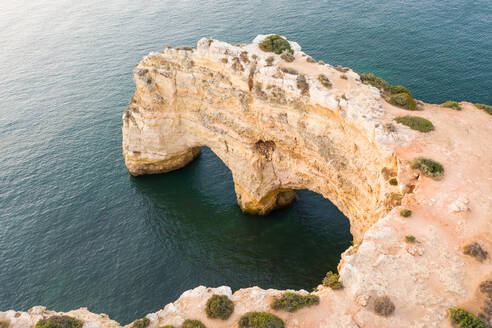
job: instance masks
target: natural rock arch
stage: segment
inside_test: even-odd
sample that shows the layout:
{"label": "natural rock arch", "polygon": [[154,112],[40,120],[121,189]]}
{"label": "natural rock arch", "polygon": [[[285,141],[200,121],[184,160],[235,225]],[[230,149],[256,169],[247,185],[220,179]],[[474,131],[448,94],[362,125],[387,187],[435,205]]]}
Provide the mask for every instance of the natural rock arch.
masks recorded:
{"label": "natural rock arch", "polygon": [[[269,66],[266,59],[271,55],[258,50],[257,41],[242,48],[217,41],[201,39],[196,50],[183,50],[171,49],[145,57],[135,68],[136,91],[123,117],[123,152],[129,172],[133,175],[163,173],[184,167],[198,155],[200,146],[208,146],[232,172],[238,204],[246,212],[264,214],[295,199],[294,189],[308,189],[321,194],[335,204],[349,219],[355,241],[359,241],[367,228],[384,215],[401,199],[400,188],[388,184],[388,179],[397,175],[398,163],[388,143],[396,136],[384,127],[392,119],[380,109],[380,96],[378,91],[361,83],[357,74],[350,70],[342,74],[331,66],[305,62],[299,46],[292,42],[296,57],[304,62],[288,64],[275,55],[274,65]],[[327,90],[316,77],[322,73],[332,81],[333,87]],[[309,86],[307,91],[298,89],[296,82],[302,74]]]}

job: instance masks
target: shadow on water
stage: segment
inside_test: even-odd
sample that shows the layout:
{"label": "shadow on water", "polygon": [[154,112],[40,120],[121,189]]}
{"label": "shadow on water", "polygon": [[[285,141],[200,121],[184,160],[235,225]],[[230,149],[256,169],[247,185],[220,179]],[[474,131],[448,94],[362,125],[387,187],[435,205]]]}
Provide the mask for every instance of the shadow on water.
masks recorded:
{"label": "shadow on water", "polygon": [[299,199],[289,207],[278,210],[267,216],[254,216],[243,213],[237,205],[231,173],[214,153],[203,146],[201,157],[183,169],[166,174],[132,178],[133,186],[145,196],[150,212],[146,221],[161,244],[189,265],[180,276],[191,276],[194,283],[190,288],[201,284],[209,286],[228,285],[234,289],[257,285],[264,288],[281,288],[310,289],[316,286],[328,270],[336,270],[342,252],[350,246],[351,238],[348,219],[328,200],[317,194],[306,190],[298,190]]}

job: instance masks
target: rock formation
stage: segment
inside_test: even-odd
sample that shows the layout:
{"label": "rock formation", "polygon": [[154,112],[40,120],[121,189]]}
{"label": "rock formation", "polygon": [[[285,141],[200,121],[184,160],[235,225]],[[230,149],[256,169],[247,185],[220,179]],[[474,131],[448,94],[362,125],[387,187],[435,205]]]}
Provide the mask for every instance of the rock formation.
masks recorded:
{"label": "rock formation", "polygon": [[[264,52],[257,46],[266,36],[260,35],[250,44],[236,46],[215,40],[201,39],[196,48],[169,49],[146,56],[134,69],[136,91],[123,117],[123,153],[129,172],[133,175],[163,173],[183,167],[197,157],[201,146],[208,146],[232,172],[238,204],[246,212],[264,214],[293,200],[295,189],[309,189],[331,200],[350,220],[354,243],[343,255],[338,269],[345,288],[336,291],[320,285],[315,293],[321,297],[321,304],[292,313],[270,310],[269,305],[273,296],[280,295],[283,291],[254,288],[242,289],[233,293],[227,286],[214,289],[201,287],[185,292],[180,299],[157,312],[148,315],[151,328],[172,324],[178,326],[186,319],[200,319],[209,327],[236,327],[240,316],[249,311],[270,311],[281,317],[288,327],[449,327],[448,308],[459,306],[477,314],[481,311],[479,284],[492,276],[492,265],[489,257],[480,261],[463,253],[463,245],[476,242],[485,250],[492,250],[491,226],[492,220],[492,128],[490,115],[468,103],[461,103],[462,111],[419,102],[420,111],[412,113],[432,121],[436,130],[423,134],[395,122],[393,118],[410,114],[406,110],[390,105],[376,88],[362,83],[359,75],[351,70],[313,62],[295,42],[290,42],[295,60],[291,62],[283,61],[280,55]],[[208,319],[204,312],[205,301],[214,293],[230,295],[236,306],[233,315],[226,321]],[[32,327],[38,319],[55,314],[37,306],[28,312],[0,311],[0,320],[8,320],[11,327]],[[441,163],[445,169],[444,179],[436,181],[411,168],[409,163],[417,156],[429,157]],[[84,320],[88,327],[116,327],[120,326],[106,317],[80,309],[66,314]],[[374,299],[388,295],[396,309],[390,316],[381,316],[374,312]],[[412,215],[406,219],[398,213],[404,207],[412,210]],[[394,178],[398,184],[388,182]]]}

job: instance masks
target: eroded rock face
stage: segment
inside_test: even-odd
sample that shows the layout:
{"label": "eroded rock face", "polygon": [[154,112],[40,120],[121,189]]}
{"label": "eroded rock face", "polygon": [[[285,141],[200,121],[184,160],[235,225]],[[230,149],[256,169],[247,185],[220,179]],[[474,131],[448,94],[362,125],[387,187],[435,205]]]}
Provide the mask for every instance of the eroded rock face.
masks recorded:
{"label": "eroded rock face", "polygon": [[[392,122],[392,116],[382,111],[379,91],[361,83],[357,74],[351,71],[341,73],[330,66],[307,62],[305,55],[296,43],[291,43],[297,62],[287,63],[277,55],[260,51],[257,44],[264,39],[261,35],[250,44],[239,47],[215,40],[201,39],[194,51],[169,49],[145,57],[135,68],[136,91],[123,117],[123,152],[129,172],[134,175],[168,172],[184,166],[196,157],[200,146],[208,146],[232,172],[238,203],[244,211],[261,214],[287,204],[295,198],[294,189],[309,189],[331,200],[351,220],[351,231],[357,242],[364,231],[396,205],[403,195],[398,189],[388,184],[387,180],[397,175],[398,165],[393,149],[395,141],[412,137],[404,132],[384,128]],[[324,87],[318,78],[321,73],[333,83],[331,88]],[[270,67],[266,61],[271,55],[276,59]],[[300,75],[308,85],[297,86]]]}
{"label": "eroded rock face", "polygon": [[[232,292],[229,287],[209,288],[201,286],[183,293],[181,297],[158,312],[147,314],[151,328],[172,324],[178,327],[187,319],[199,319],[209,328],[236,328],[240,316],[250,311],[268,311],[280,316],[288,328],[356,328],[367,327],[416,328],[451,327],[447,309],[458,306],[476,314],[489,315],[490,299],[486,283],[492,279],[492,262],[489,255],[480,261],[463,253],[463,246],[478,243],[485,252],[492,253],[492,186],[492,126],[489,115],[468,103],[461,103],[461,111],[423,103],[421,112],[410,112],[390,105],[381,98],[378,90],[360,83],[358,75],[352,71],[340,72],[331,66],[308,61],[296,43],[291,43],[295,58],[290,64],[280,60],[280,56],[261,52],[256,45],[266,36],[258,36],[251,44],[238,47],[214,40],[201,39],[195,51],[169,49],[161,53],[150,54],[135,68],[136,92],[123,117],[123,151],[128,169],[134,175],[166,172],[184,166],[197,156],[201,145],[209,146],[232,171],[239,204],[244,210],[261,213],[289,203],[296,188],[308,188],[330,199],[349,217],[355,242],[343,255],[338,268],[344,288],[335,291],[320,285],[314,293],[320,297],[320,304],[291,313],[270,310],[271,300],[285,291],[252,287]],[[0,311],[0,323],[8,323],[11,328],[32,327],[42,318],[63,314],[83,320],[85,327],[121,327],[105,315],[94,314],[84,308],[65,313],[48,312],[44,307],[35,307],[26,312]],[[207,319],[204,309],[207,299],[214,294],[228,295],[235,304],[234,312],[227,321]],[[410,169],[409,162],[417,156],[429,157],[441,163],[445,170],[444,178],[437,182]],[[411,114],[431,120],[436,130],[423,134],[394,123],[392,118]],[[375,313],[376,299],[387,295],[396,309],[387,317]],[[303,75],[310,88],[297,89],[297,73]],[[328,90],[319,83],[318,74],[327,77],[332,85]],[[401,205],[413,212],[407,219],[400,216]],[[399,185],[393,186],[387,182],[395,176]],[[411,244],[406,241],[408,234],[416,238]],[[266,62],[269,56],[275,57],[271,66]]]}

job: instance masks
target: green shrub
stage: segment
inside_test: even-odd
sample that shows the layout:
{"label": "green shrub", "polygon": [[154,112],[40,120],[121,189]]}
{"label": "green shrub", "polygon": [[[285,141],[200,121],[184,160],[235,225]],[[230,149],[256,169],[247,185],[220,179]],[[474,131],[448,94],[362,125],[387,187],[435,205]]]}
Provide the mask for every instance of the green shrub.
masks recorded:
{"label": "green shrub", "polygon": [[398,182],[396,178],[392,178],[389,180],[389,184],[394,186],[398,185]]}
{"label": "green shrub", "polygon": [[343,288],[343,284],[339,281],[339,275],[336,273],[331,272],[333,271],[328,271],[325,277],[322,282],[323,285],[329,287],[334,290]]}
{"label": "green shrub", "polygon": [[280,57],[287,62],[292,62],[296,59],[295,58],[292,54],[287,51],[284,51],[281,55]]}
{"label": "green shrub", "polygon": [[472,314],[465,310],[460,308],[451,308],[449,310],[451,322],[461,328],[487,328],[488,326],[484,320],[473,314]]}
{"label": "green shrub", "polygon": [[54,316],[47,319],[42,319],[38,321],[35,327],[36,328],[82,328],[83,324],[80,320],[67,316]]}
{"label": "green shrub", "polygon": [[458,102],[454,101],[448,101],[444,103],[441,106],[449,108],[452,108],[457,110],[461,110],[461,107]]}
{"label": "green shrub", "polygon": [[371,85],[381,90],[385,91],[390,90],[391,86],[388,82],[381,78],[375,76],[373,73],[365,74],[361,73],[360,76],[361,80],[363,83]]}
{"label": "green shrub", "polygon": [[161,328],[177,328],[175,326],[171,325],[167,325],[160,327]]}
{"label": "green shrub", "polygon": [[319,304],[320,298],[316,295],[311,295],[311,294],[304,296],[296,293],[288,292],[283,294],[280,298],[275,298],[271,304],[271,308],[275,310],[283,310],[289,312],[294,312],[306,306],[310,306]]}
{"label": "green shrub", "polygon": [[319,76],[318,74],[318,79],[321,84],[326,88],[331,88],[332,86],[332,84],[326,75],[322,74],[320,74]]}
{"label": "green shrub", "polygon": [[400,215],[403,217],[407,217],[411,216],[412,212],[412,211],[405,208],[404,208],[400,210]]}
{"label": "green shrub", "polygon": [[134,328],[144,328],[148,326],[149,326],[150,322],[151,321],[147,318],[141,318],[143,319],[136,320],[131,327]]}
{"label": "green shrub", "polygon": [[484,250],[480,244],[476,242],[475,242],[468,244],[463,247],[463,253],[470,256],[475,257],[479,262],[483,262],[488,256],[488,252]]}
{"label": "green shrub", "polygon": [[416,237],[412,235],[407,235],[406,237],[405,235],[405,240],[408,242],[412,242],[412,243],[416,241]]}
{"label": "green shrub", "polygon": [[442,179],[444,173],[444,169],[442,165],[434,160],[422,157],[416,157],[413,161],[410,168],[420,170],[423,175],[433,178],[434,180],[438,180]]}
{"label": "green shrub", "polygon": [[412,94],[410,92],[406,87],[399,85],[395,86],[391,86],[390,88],[391,94],[395,94],[406,93],[410,95]]}
{"label": "green shrub", "polygon": [[382,316],[388,316],[392,314],[394,312],[395,308],[394,304],[392,302],[388,296],[383,296],[381,297],[377,297],[374,302],[374,311],[378,314]]}
{"label": "green shrub", "polygon": [[188,319],[184,321],[182,326],[180,327],[183,328],[206,328],[206,327],[201,321],[197,320],[192,320]]}
{"label": "green shrub", "polygon": [[483,110],[487,113],[491,115],[492,115],[492,106],[487,105],[478,103],[473,104],[478,108]]}
{"label": "green shrub", "polygon": [[416,101],[412,98],[410,94],[406,93],[398,93],[400,94],[395,94],[390,96],[390,103],[393,105],[398,106],[405,109],[411,110],[415,110],[416,108]]}
{"label": "green shrub", "polygon": [[284,328],[284,322],[277,316],[273,314],[265,312],[248,312],[241,317],[238,324],[240,328]]}
{"label": "green shrub", "polygon": [[403,116],[405,117],[401,117],[395,118],[395,121],[401,124],[403,124],[411,128],[411,129],[416,130],[422,132],[429,132],[435,129],[431,121],[428,120],[420,117],[412,116]]}
{"label": "green shrub", "polygon": [[272,66],[274,61],[274,57],[273,56],[269,56],[271,57],[266,58],[266,62],[267,66]]}
{"label": "green shrub", "polygon": [[259,48],[264,51],[267,52],[273,52],[276,54],[281,54],[285,51],[287,51],[291,54],[293,54],[293,51],[288,41],[285,39],[277,35],[271,35],[267,37],[266,37],[264,41],[259,44]]}
{"label": "green shrub", "polygon": [[214,294],[213,296],[209,298],[206,304],[206,313],[208,317],[214,319],[219,318],[223,320],[228,319],[234,310],[234,304],[227,296]]}

